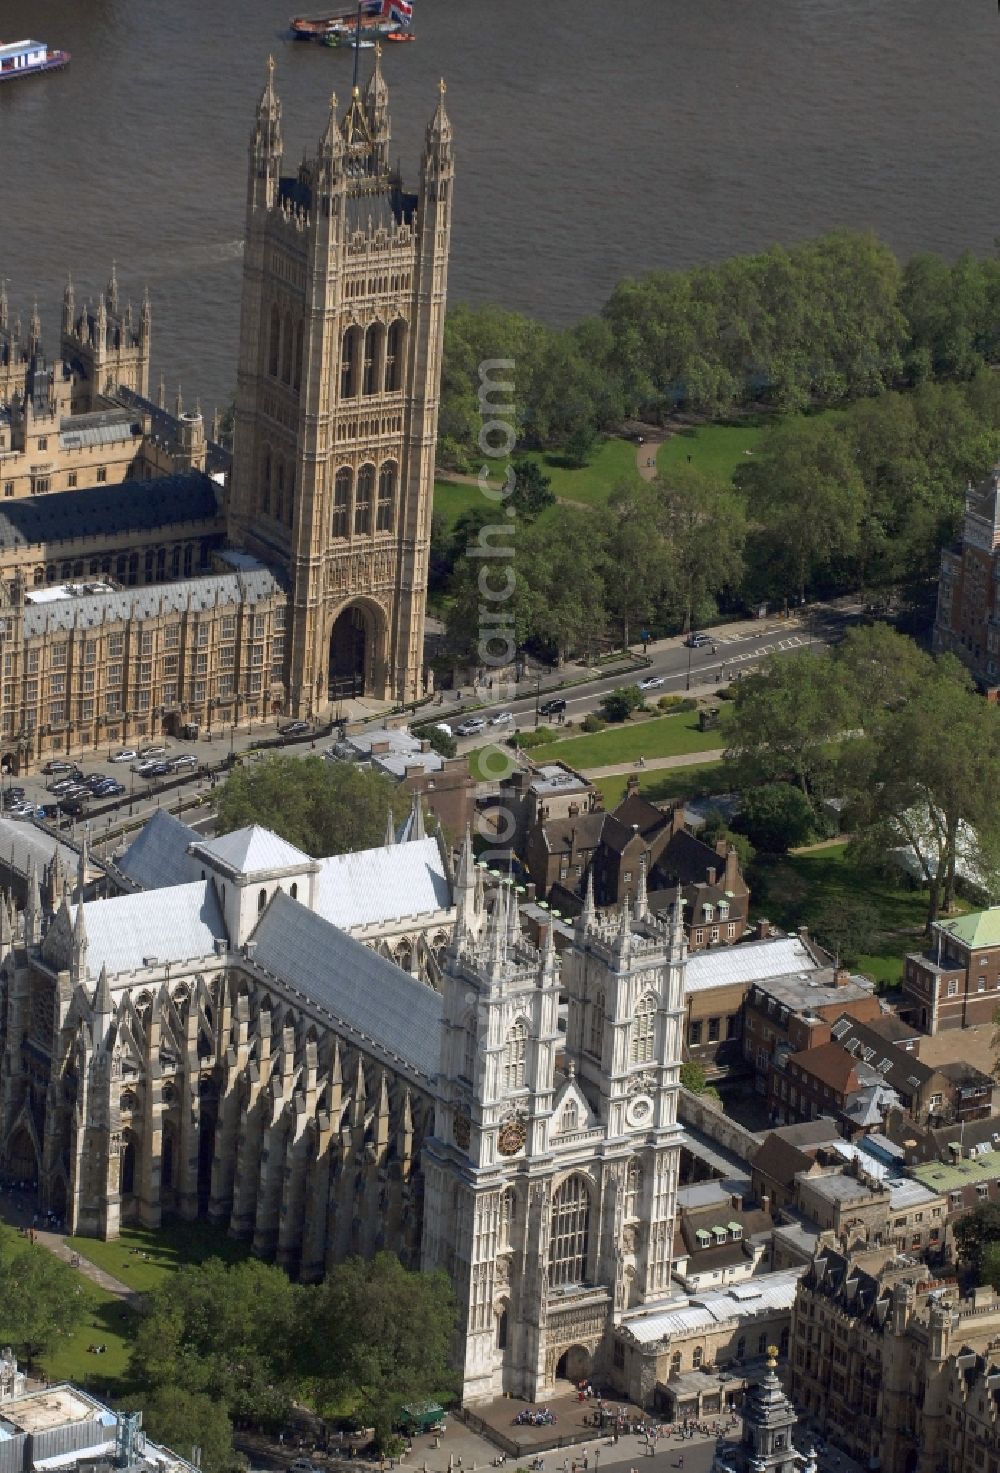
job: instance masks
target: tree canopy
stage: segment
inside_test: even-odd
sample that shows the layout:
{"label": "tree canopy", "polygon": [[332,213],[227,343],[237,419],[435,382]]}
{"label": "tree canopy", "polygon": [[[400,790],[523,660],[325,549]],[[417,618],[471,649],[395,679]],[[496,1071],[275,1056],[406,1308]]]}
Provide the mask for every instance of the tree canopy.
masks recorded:
{"label": "tree canopy", "polygon": [[2,1242],[0,1246],[0,1336],[4,1342],[24,1351],[29,1368],[35,1358],[52,1348],[76,1329],[88,1307],[88,1298],[77,1274],[40,1245]]}
{"label": "tree canopy", "polygon": [[268,827],[311,856],[324,856],[373,847],[383,842],[390,807],[400,801],[392,782],[381,774],[344,762],[333,762],[317,756],[302,758],[270,755],[262,760],[233,768],[217,794],[218,831],[223,834],[255,823]]}

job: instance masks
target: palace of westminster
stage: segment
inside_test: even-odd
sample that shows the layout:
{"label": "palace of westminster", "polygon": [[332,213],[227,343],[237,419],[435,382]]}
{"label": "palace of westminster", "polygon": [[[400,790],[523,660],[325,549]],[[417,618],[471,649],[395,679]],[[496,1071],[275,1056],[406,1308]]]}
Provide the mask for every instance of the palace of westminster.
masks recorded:
{"label": "palace of westminster", "polygon": [[452,134],[442,95],[426,133],[418,189],[409,193],[389,160],[389,95],[379,67],[340,118],[335,99],[315,152],[291,177],[282,173],[281,110],[270,65],[249,149],[244,276],[232,464],[197,412],[149,399],[151,304],[121,306],[115,271],[97,304],[78,305],[71,282],[65,291],[58,362],[47,362],[36,310],[25,335],[0,294],[0,630],[3,636],[0,761],[23,773],[48,757],[138,740],[207,721],[239,725],[267,715],[318,716],[341,694],[412,700],[424,691],[424,613],[453,180]]}

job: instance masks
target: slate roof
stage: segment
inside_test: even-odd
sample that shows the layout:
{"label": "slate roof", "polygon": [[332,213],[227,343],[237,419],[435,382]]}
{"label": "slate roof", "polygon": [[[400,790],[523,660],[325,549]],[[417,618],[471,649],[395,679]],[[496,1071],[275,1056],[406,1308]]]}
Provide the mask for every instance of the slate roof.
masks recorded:
{"label": "slate roof", "polygon": [[255,824],[212,839],[198,841],[196,853],[236,873],[248,875],[274,871],[299,871],[311,869],[317,863],[312,858],[265,827]]}
{"label": "slate roof", "polygon": [[[176,582],[151,584],[112,591],[69,596],[36,604],[26,602],[24,619],[26,636],[62,629],[96,627],[105,622],[139,621],[165,613],[211,609],[217,606],[242,603],[253,604],[268,598],[281,588],[271,571],[261,567],[252,571],[210,575]],[[86,493],[72,491],[73,497]]]}
{"label": "slate roof", "polygon": [[165,810],[158,808],[117,862],[117,867],[142,890],[151,890],[189,883],[192,877],[192,863],[187,851],[188,845],[199,840],[199,833]]}
{"label": "slate roof", "polygon": [[345,930],[412,916],[426,915],[450,909],[452,902],[451,888],[437,838],[427,838],[401,844],[334,856],[322,860],[316,888],[315,910],[324,919]]}
{"label": "slate roof", "polygon": [[639,794],[630,794],[623,799],[613,811],[613,816],[630,830],[633,825],[637,826],[643,837],[648,839],[652,835],[660,832],[664,826],[672,824],[672,816],[645,799]]}
{"label": "slate roof", "polygon": [[227,940],[227,934],[212,880],[191,883],[86,903],[83,908],[87,943],[87,966],[91,979],[97,978],[104,964],[110,976],[142,969],[149,959],[156,958],[157,963],[186,961],[214,955],[216,938]]}
{"label": "slate roof", "polygon": [[873,1032],[867,1025],[856,1020],[848,1014],[844,1014],[833,1026],[831,1031],[843,1048],[859,1061],[864,1061],[904,1098],[911,1098],[914,1091],[928,1085],[934,1076],[934,1069],[919,1060],[916,1054],[908,1052],[885,1039],[881,1032]]}
{"label": "slate roof", "polygon": [[22,874],[27,874],[30,858],[34,859],[40,883],[42,867],[50,863],[57,850],[64,870],[72,881],[76,874],[79,856],[76,850],[61,843],[51,835],[43,832],[26,821],[0,818],[0,858]]}
{"label": "slate roof", "polygon": [[813,1048],[788,1055],[786,1066],[795,1065],[806,1074],[844,1096],[858,1087],[857,1060],[840,1044],[833,1040]]}
{"label": "slate roof", "polygon": [[137,531],[195,521],[215,521],[219,515],[216,484],[200,472],[190,472],[148,481],[131,481],[7,501],[0,507],[0,547],[28,546],[89,537],[104,537],[127,530]]}
{"label": "slate roof", "polygon": [[399,967],[279,891],[269,904],[254,933],[256,963],[329,1014],[346,1034],[402,1063],[428,1080],[438,1073],[443,1001],[442,995],[402,971]]}

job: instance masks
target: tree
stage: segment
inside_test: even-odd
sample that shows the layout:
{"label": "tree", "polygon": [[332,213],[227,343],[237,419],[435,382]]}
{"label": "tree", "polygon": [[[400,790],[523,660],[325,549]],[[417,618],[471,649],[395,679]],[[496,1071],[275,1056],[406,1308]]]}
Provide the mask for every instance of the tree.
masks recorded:
{"label": "tree", "polygon": [[983,1282],[985,1256],[990,1246],[1000,1244],[1000,1203],[985,1203],[957,1220],[954,1227],[954,1240],[958,1259],[968,1265],[977,1282]]}
{"label": "tree", "polygon": [[529,527],[520,540],[516,565],[516,588],[514,605],[520,641],[531,640],[549,651],[560,663],[571,654],[588,651],[602,634],[606,623],[605,595],[600,534],[601,514],[592,510],[561,507],[558,519],[545,519]]}
{"label": "tree", "polygon": [[751,788],[745,793],[736,823],[740,830],[746,833],[757,850],[770,854],[781,854],[808,841],[813,832],[814,816],[808,800],[800,789],[788,783],[772,783]]}
{"label": "tree", "polygon": [[525,522],[532,521],[549,506],[555,503],[556,498],[551,489],[551,478],[545,475],[537,461],[522,457],[513,460],[511,464],[515,477],[515,488],[508,504],[513,506],[515,513]]}
{"label": "tree", "polygon": [[952,656],[944,656],[932,662],[925,681],[896,709],[880,715],[862,739],[847,744],[842,770],[850,801],[847,815],[857,853],[866,858],[881,857],[889,849],[907,844],[915,855],[928,890],[928,924],[954,905],[959,840],[975,846],[982,868],[995,872],[1000,854],[1000,794],[994,779],[1000,754],[1000,715],[974,692],[968,675]]}
{"label": "tree", "polygon": [[606,594],[609,612],[621,621],[623,646],[629,646],[636,622],[647,620],[659,603],[670,578],[671,556],[659,525],[659,501],[653,486],[641,481],[623,480],[614,487],[609,498],[603,535],[606,563]]}
{"label": "tree", "polygon": [[825,657],[807,650],[791,659],[772,657],[762,670],[737,683],[726,758],[736,766],[741,784],[793,778],[810,804],[823,791],[832,769],[831,744],[841,735],[853,715],[852,704],[835,665]]}
{"label": "tree", "polygon": [[420,727],[415,733],[421,739],[428,741],[432,750],[445,758],[450,758],[455,756],[457,752],[457,743],[453,735],[441,729],[441,725],[432,723]]}
{"label": "tree", "polygon": [[733,480],[746,496],[750,515],[759,521],[786,568],[789,592],[796,591],[803,600],[808,587],[856,552],[863,520],[866,494],[849,439],[837,425],[824,420],[806,418],[781,422],[767,434],[747,465],[740,468]]}
{"label": "tree", "polygon": [[146,1297],[130,1360],[130,1373],[149,1393],[172,1387],[207,1396],[231,1416],[270,1426],[280,1425],[287,1415],[301,1368],[299,1362],[303,1318],[307,1318],[308,1289],[294,1284],[280,1268],[252,1260],[229,1266],[216,1259],[180,1268],[166,1284]]}
{"label": "tree", "polygon": [[810,930],[822,946],[840,962],[856,964],[860,956],[872,950],[880,929],[879,911],[864,899],[847,895],[840,895],[822,902],[816,909],[808,912]]}
{"label": "tree", "polygon": [[682,1087],[699,1096],[705,1091],[707,1082],[706,1072],[702,1064],[695,1060],[687,1060],[682,1063],[680,1069],[680,1083]]}
{"label": "tree", "polygon": [[312,1290],[308,1321],[303,1327],[303,1351],[318,1408],[350,1412],[374,1427],[378,1442],[385,1445],[405,1403],[448,1395],[456,1384],[449,1360],[457,1313],[450,1281],[443,1272],[425,1273],[407,1271],[393,1254],[383,1252],[370,1261],[351,1259],[330,1269],[323,1283]]}
{"label": "tree", "polygon": [[0,1264],[0,1335],[4,1341],[24,1350],[29,1368],[37,1356],[52,1349],[59,1341],[73,1333],[89,1306],[89,1300],[77,1274],[45,1249],[36,1245],[23,1247],[4,1244]]}
{"label": "tree", "polygon": [[738,584],[743,572],[743,556],[747,527],[744,497],[732,487],[687,465],[677,465],[655,480],[659,526],[671,559],[671,574],[667,596],[668,606],[685,631],[714,612],[716,598],[723,590]]}
{"label": "tree", "polygon": [[738,856],[741,868],[745,872],[755,857],[756,851],[747,836],[732,829],[719,809],[712,808],[707,813],[699,837],[707,844],[714,846],[721,840],[735,848]]}
{"label": "tree", "polygon": [[161,1386],[145,1398],[143,1404],[143,1427],[153,1440],[164,1445],[185,1458],[191,1458],[194,1447],[201,1449],[199,1466],[207,1473],[227,1473],[239,1465],[232,1445],[232,1425],[223,1405],[204,1393],[192,1392],[176,1386]]}
{"label": "tree", "polygon": [[311,856],[325,856],[373,847],[383,842],[388,814],[395,796],[395,787],[387,777],[347,762],[334,762],[313,756],[302,759],[272,755],[260,761],[233,768],[217,795],[218,831],[223,834],[255,823],[268,827]]}
{"label": "tree", "polygon": [[632,713],[644,703],[642,693],[636,685],[618,688],[606,694],[600,701],[601,713],[608,722],[619,723],[628,720]]}

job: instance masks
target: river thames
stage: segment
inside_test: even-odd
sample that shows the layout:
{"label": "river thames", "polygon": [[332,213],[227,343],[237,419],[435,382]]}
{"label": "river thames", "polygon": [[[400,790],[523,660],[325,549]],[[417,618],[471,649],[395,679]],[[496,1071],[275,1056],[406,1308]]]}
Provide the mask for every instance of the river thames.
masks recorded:
{"label": "river thames", "polygon": [[[683,267],[844,226],[877,231],[903,256],[918,250],[991,252],[999,229],[1000,114],[993,99],[1000,43],[1000,14],[988,0],[574,0],[414,0],[416,45],[386,48],[395,145],[411,180],[442,75],[456,136],[457,168],[450,299],[499,302],[562,324],[599,308],[619,277],[656,267]],[[350,95],[351,56],[289,40],[285,0],[3,0],[1,40],[31,35],[74,53],[69,70],[0,88],[3,183],[0,272],[25,323],[37,296],[50,354],[56,350],[62,286],[71,268],[79,300],[100,288],[115,257],[123,293],[137,299],[148,282],[153,302],[153,373],[208,410],[231,399],[235,381],[247,141],[269,51],[275,55],[288,169],[324,127],[329,94]]]}

